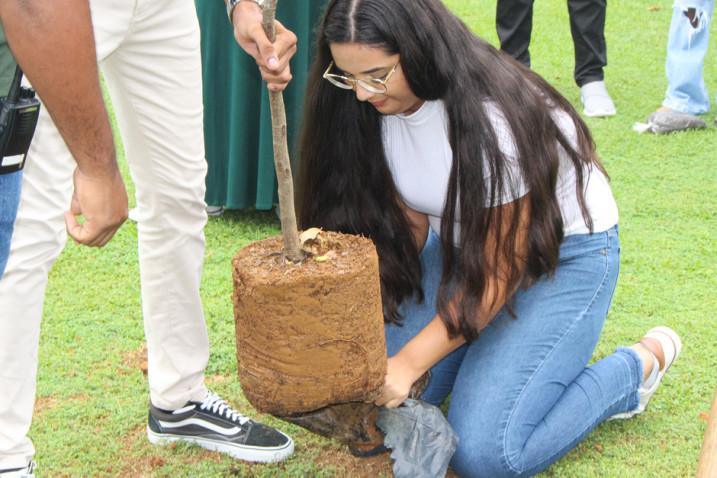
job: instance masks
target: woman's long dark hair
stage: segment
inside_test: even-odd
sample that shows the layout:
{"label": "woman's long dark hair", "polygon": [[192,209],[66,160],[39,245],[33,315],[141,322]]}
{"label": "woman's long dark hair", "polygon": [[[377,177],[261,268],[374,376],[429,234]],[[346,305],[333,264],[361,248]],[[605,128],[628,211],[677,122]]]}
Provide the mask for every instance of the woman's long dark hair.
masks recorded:
{"label": "woman's long dark hair", "polygon": [[[371,237],[379,253],[383,304],[387,321],[399,321],[398,304],[412,296],[422,300],[420,255],[400,205],[400,199],[387,164],[382,139],[381,115],[369,103],[356,101],[355,92],[340,89],[323,80],[321,75],[332,59],[329,44],[352,42],[379,47],[389,54],[399,54],[402,69],[413,93],[422,100],[443,100],[448,116],[453,160],[441,228],[444,266],[438,300],[438,311],[451,336],[462,334],[471,341],[491,318],[475,317],[486,292],[486,280],[497,257],[505,258],[510,265],[506,275],[511,289],[555,270],[564,228],[555,192],[561,146],[574,165],[578,201],[587,227],[593,226],[584,201],[585,166],[592,163],[601,169],[590,133],[569,102],[540,77],[474,35],[438,0],[331,0],[317,34],[317,55],[310,72],[299,155],[299,214],[302,227],[316,226]],[[500,203],[500,195],[511,188],[504,156],[487,111],[487,102],[497,106],[511,130],[522,175],[529,192],[527,207],[530,215],[526,258],[515,258],[521,204],[518,200],[510,217],[500,218],[503,208],[489,208],[482,205]],[[572,147],[551,116],[551,110],[562,110],[571,116],[577,132],[577,148]],[[491,226],[507,222],[509,226],[506,240],[486,252],[485,246]],[[449,307],[450,299],[457,291],[462,299],[457,307]],[[453,223],[460,217],[460,237],[455,241]]]}

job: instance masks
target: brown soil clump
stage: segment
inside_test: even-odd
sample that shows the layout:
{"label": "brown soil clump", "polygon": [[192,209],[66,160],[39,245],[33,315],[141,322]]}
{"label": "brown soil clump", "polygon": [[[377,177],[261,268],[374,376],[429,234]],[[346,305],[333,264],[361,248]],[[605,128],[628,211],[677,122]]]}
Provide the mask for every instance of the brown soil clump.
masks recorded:
{"label": "brown soil clump", "polygon": [[340,477],[363,478],[393,477],[392,462],[389,453],[384,453],[380,455],[367,458],[361,458],[355,457],[343,449],[339,449],[330,447],[323,450],[316,461],[321,468],[332,468],[336,470],[336,475]]}
{"label": "brown soil clump", "polygon": [[146,376],[148,372],[148,368],[147,347],[145,342],[139,348],[128,352],[124,356],[123,361],[124,365],[131,369],[136,369],[140,370],[142,374]]}
{"label": "brown soil clump", "polygon": [[275,237],[253,243],[238,252],[233,261],[234,295],[239,373],[244,394],[258,410],[276,415],[290,415],[314,410],[335,403],[374,400],[380,391],[386,371],[386,356],[380,290],[378,259],[373,243],[367,238],[322,231],[320,239],[313,243],[312,255],[297,265],[283,259],[281,237]]}

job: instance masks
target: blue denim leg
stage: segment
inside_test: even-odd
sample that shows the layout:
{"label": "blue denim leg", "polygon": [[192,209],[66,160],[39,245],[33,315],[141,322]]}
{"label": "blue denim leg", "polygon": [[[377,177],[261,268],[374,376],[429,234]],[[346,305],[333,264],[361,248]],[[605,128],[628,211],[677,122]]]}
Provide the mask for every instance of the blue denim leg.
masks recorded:
{"label": "blue denim leg", "polygon": [[[619,232],[615,227],[603,233],[568,236],[561,246],[559,265],[553,277],[544,277],[528,289],[517,291],[513,307],[518,318],[514,319],[503,309],[475,342],[458,349],[433,367],[431,381],[422,399],[438,405],[452,389],[448,419],[460,439],[451,466],[463,477],[479,477],[530,476],[543,470],[570,450],[604,419],[617,413],[635,409],[639,402],[637,390],[642,378],[642,366],[636,353],[628,348],[620,348],[613,354],[587,367],[600,334],[615,288],[619,267]],[[406,302],[400,308],[405,318],[403,326],[386,325],[386,339],[389,355],[393,355],[435,316],[435,301],[442,265],[439,238],[431,232],[421,256],[426,303]]]}
{"label": "blue denim leg", "polygon": [[[668,87],[663,105],[681,112],[697,115],[709,111],[710,101],[703,78],[703,65],[709,42],[709,27],[714,5],[714,0],[677,0],[674,5],[667,46],[666,71],[668,82]],[[696,13],[692,23],[684,13],[690,8],[694,8]]]}
{"label": "blue denim leg", "polygon": [[[401,325],[391,324],[385,324],[385,333],[388,356],[393,356],[412,338],[436,316],[436,299],[442,271],[442,256],[440,239],[431,229],[421,254],[422,278],[422,285],[425,297],[425,302],[419,304],[414,300],[404,302],[399,310],[404,319]],[[437,406],[441,403],[450,392],[467,346],[463,346],[453,352],[432,367],[430,382],[423,394],[422,399]]]}
{"label": "blue denim leg", "polygon": [[568,236],[561,246],[558,268],[552,277],[544,277],[529,288],[516,293],[514,305],[515,320],[504,309],[468,348],[454,385],[448,419],[461,440],[451,465],[463,477],[503,477],[530,476],[543,470],[570,450],[604,419],[616,413],[634,409],[638,404],[637,390],[641,380],[642,368],[638,357],[631,349],[622,349],[588,367],[614,292],[619,268],[619,243],[617,226],[606,232]]}
{"label": "blue denim leg", "polygon": [[17,172],[4,175],[0,174],[0,278],[2,277],[7,261],[9,253],[12,234],[13,229],[20,197],[22,172]]}
{"label": "blue denim leg", "polygon": [[1,279],[7,263],[7,259],[10,254],[10,239],[12,239],[12,231],[15,224],[15,216],[17,216],[17,208],[20,203],[20,191],[22,184],[22,171],[8,174],[0,174],[0,277]]}

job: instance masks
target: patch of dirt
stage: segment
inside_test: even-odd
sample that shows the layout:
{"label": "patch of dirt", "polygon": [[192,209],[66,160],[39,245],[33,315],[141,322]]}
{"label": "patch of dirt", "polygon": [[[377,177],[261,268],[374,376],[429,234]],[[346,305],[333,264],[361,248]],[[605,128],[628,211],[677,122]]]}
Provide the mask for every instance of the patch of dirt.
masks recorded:
{"label": "patch of dirt", "polygon": [[153,470],[162,467],[167,462],[164,458],[154,455],[131,459],[133,460],[127,461],[125,467],[118,471],[111,467],[108,467],[107,472],[119,478],[141,478],[153,476],[152,475]]}
{"label": "patch of dirt", "polygon": [[89,396],[85,394],[79,394],[63,400],[57,398],[53,396],[37,397],[35,402],[33,415],[36,416],[46,413],[52,410],[63,403],[80,401],[81,402],[88,401]]}
{"label": "patch of dirt", "polygon": [[347,447],[327,447],[322,450],[315,462],[322,468],[334,468],[337,472],[337,476],[342,476],[354,478],[362,478],[393,477],[392,466],[389,452],[374,457],[362,458],[355,457],[349,453]]}
{"label": "patch of dirt", "polygon": [[[176,444],[171,444],[159,447],[149,444],[146,438],[146,429],[144,424],[138,426],[123,437],[121,441],[122,449],[127,450],[127,455],[131,458],[114,466],[108,465],[104,471],[110,475],[120,478],[142,478],[154,476],[154,471],[164,466],[169,460],[188,464],[211,461],[217,462],[221,460],[222,454],[208,451],[199,451],[199,453],[173,454],[166,456],[168,451],[178,448]],[[142,455],[144,448],[151,452],[147,455]]]}
{"label": "patch of dirt", "polygon": [[118,469],[114,466],[108,465],[105,471],[113,476],[120,478],[139,478],[151,476],[151,471],[164,465],[167,461],[162,457],[157,455],[141,456],[136,456],[132,451],[136,449],[138,441],[145,440],[146,429],[144,424],[138,426],[121,438],[122,449],[127,450],[128,455],[133,457],[121,463],[121,467]]}
{"label": "patch of dirt", "polygon": [[151,455],[149,456],[132,457],[131,461],[126,461],[126,466],[120,470],[116,470],[110,466],[105,470],[109,475],[124,478],[142,478],[146,476],[152,476],[152,471],[162,467],[166,462],[166,460],[160,456]]}
{"label": "patch of dirt", "polygon": [[34,410],[33,415],[37,416],[52,409],[56,407],[59,402],[59,400],[52,396],[48,396],[46,397],[37,397],[35,401]]}
{"label": "patch of dirt", "polygon": [[205,381],[207,385],[213,385],[213,384],[225,382],[229,377],[222,375],[214,375],[210,376],[205,376]]}
{"label": "patch of dirt", "polygon": [[123,358],[123,364],[131,370],[135,370],[139,369],[143,375],[147,375],[148,366],[147,353],[147,348],[146,343],[143,343],[140,348],[131,351],[125,354]]}

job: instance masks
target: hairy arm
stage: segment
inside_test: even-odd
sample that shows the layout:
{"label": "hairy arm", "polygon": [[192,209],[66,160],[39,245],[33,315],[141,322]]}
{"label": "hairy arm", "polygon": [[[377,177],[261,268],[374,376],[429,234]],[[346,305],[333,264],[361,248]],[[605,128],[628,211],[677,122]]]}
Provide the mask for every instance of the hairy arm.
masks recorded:
{"label": "hairy arm", "polygon": [[[394,356],[389,359],[386,380],[381,396],[375,401],[377,405],[391,408],[399,406],[407,397],[413,383],[444,357],[465,343],[465,338],[461,336],[450,338],[444,323],[437,314],[433,319]],[[488,255],[488,259],[495,262],[488,265],[490,269],[496,271],[488,280],[484,297],[491,298],[482,302],[476,312],[476,319],[478,323],[487,325],[503,306],[515,290],[508,282],[506,272],[510,266],[506,257]],[[527,250],[527,236],[530,217],[529,196],[516,200],[521,202],[518,236],[514,253],[520,264],[525,262],[519,258],[524,258]],[[494,251],[496,243],[500,243],[509,230],[512,219],[517,210],[515,202],[501,206],[503,222],[493,227],[486,244],[486,251]],[[461,297],[457,297],[452,300],[457,303]]]}
{"label": "hairy arm", "polygon": [[[9,44],[16,59],[42,100],[77,163],[74,179],[75,189],[70,212],[66,213],[66,221],[69,234],[78,242],[92,246],[102,246],[108,242],[127,217],[127,195],[117,166],[113,138],[100,87],[88,0],[1,0],[0,14]],[[86,221],[79,225],[75,216],[81,213]]]}

